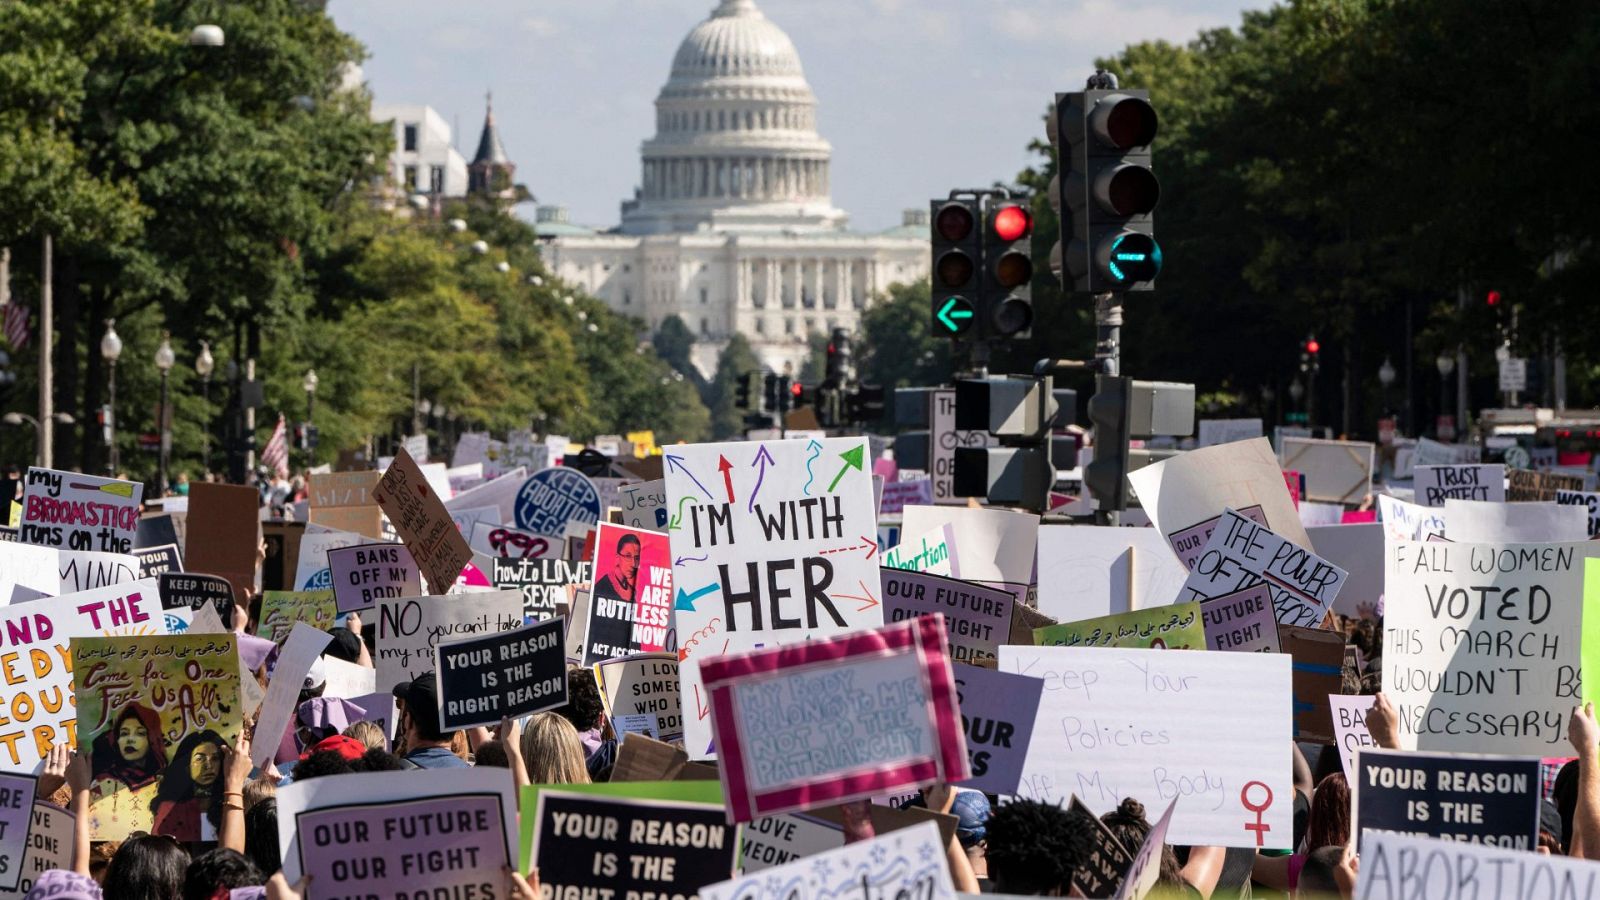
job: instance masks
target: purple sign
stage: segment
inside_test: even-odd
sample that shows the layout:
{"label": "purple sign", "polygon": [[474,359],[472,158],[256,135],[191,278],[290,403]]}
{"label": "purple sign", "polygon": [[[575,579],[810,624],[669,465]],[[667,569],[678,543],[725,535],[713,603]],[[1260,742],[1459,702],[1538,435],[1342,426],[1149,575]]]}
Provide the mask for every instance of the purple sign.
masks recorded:
{"label": "purple sign", "polygon": [[961,665],[953,667],[973,778],[957,783],[962,787],[995,794],[1015,794],[1018,788],[1044,684],[1043,679],[1001,672],[981,667]]}
{"label": "purple sign", "polygon": [[922,478],[904,481],[884,480],[879,509],[881,515],[902,515],[905,505],[931,505],[933,501],[932,478]]}
{"label": "purple sign", "polygon": [[37,784],[35,776],[12,773],[0,773],[0,889],[11,891],[17,889],[22,872]]}
{"label": "purple sign", "polygon": [[[1212,533],[1223,516],[1219,515],[1169,535],[1169,540],[1175,552],[1186,569],[1192,572],[1203,553]],[[1236,512],[1264,527],[1269,526],[1263,509],[1259,504],[1237,509]]]}
{"label": "purple sign", "polygon": [[505,883],[504,868],[512,862],[499,794],[465,794],[411,800],[329,807],[299,813],[296,819],[301,871],[312,876],[312,891],[316,897],[389,896],[467,896],[457,891]]}
{"label": "purple sign", "polygon": [[1265,583],[1201,602],[1200,606],[1208,650],[1243,652],[1280,652],[1280,642],[1269,586]]}
{"label": "purple sign", "polygon": [[880,572],[885,623],[893,623],[920,615],[941,614],[945,617],[952,661],[969,663],[979,659],[997,659],[997,647],[1008,639],[1015,597],[1010,591],[922,572],[883,567]]}

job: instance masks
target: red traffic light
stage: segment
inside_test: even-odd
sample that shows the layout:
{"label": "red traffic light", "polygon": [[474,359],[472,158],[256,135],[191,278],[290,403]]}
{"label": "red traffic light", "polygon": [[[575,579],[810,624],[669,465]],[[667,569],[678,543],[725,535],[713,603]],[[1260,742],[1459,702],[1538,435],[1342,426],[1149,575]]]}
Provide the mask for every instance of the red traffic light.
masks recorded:
{"label": "red traffic light", "polygon": [[1493,307],[1498,306],[1502,298],[1502,294],[1497,290],[1491,290],[1487,292],[1486,300],[1488,306]]}
{"label": "red traffic light", "polygon": [[999,208],[994,214],[992,222],[994,234],[1001,240],[1009,242],[1017,240],[1029,234],[1032,223],[1031,216],[1026,209],[1018,205],[1009,205]]}
{"label": "red traffic light", "polygon": [[940,208],[936,213],[934,225],[938,234],[946,241],[955,242],[965,239],[972,231],[975,224],[972,213],[963,203],[951,202]]}
{"label": "red traffic light", "polygon": [[1306,352],[1313,354],[1318,354],[1320,350],[1320,345],[1318,341],[1313,338],[1307,340],[1304,345]]}
{"label": "red traffic light", "polygon": [[796,381],[797,382],[792,382],[789,389],[792,396],[796,398],[801,397],[804,391],[804,387],[800,382]]}

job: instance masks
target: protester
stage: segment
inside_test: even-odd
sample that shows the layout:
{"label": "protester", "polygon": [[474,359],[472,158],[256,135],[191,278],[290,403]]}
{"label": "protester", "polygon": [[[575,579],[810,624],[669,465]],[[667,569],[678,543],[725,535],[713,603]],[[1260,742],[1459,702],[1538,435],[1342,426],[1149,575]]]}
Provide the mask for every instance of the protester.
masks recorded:
{"label": "protester", "polygon": [[177,840],[162,833],[131,837],[120,845],[107,868],[102,886],[106,897],[121,900],[177,900],[182,895],[190,859],[189,851]]}
{"label": "protester", "polygon": [[183,885],[182,900],[211,900],[221,891],[231,891],[238,888],[264,885],[265,877],[252,859],[236,851],[227,849],[214,849],[195,858],[189,864]]}
{"label": "protester", "polygon": [[986,825],[988,877],[996,893],[1045,896],[1065,896],[1069,892],[1072,872],[1084,862],[1091,846],[1093,826],[1073,812],[1054,805],[1031,800],[1019,800],[994,810]]}
{"label": "protester", "polygon": [[577,732],[565,717],[547,712],[533,715],[524,727],[520,742],[519,755],[531,784],[589,784],[591,780],[584,760],[582,743]]}
{"label": "protester", "polygon": [[401,745],[404,749],[403,760],[414,767],[428,769],[465,768],[469,765],[451,750],[453,734],[440,730],[437,687],[434,672],[428,671],[394,687],[393,694],[399,705],[399,727],[396,732],[402,737]]}

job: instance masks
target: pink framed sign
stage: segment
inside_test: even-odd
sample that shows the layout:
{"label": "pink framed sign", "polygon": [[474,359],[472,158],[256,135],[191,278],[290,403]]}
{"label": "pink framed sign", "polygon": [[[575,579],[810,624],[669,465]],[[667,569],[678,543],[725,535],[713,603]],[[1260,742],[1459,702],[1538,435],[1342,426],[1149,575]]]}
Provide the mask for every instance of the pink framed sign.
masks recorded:
{"label": "pink framed sign", "polygon": [[944,781],[957,783],[971,777],[943,618],[924,615],[870,631],[707,659],[700,667],[708,693],[720,771],[730,822],[749,822],[757,818],[856,800]]}

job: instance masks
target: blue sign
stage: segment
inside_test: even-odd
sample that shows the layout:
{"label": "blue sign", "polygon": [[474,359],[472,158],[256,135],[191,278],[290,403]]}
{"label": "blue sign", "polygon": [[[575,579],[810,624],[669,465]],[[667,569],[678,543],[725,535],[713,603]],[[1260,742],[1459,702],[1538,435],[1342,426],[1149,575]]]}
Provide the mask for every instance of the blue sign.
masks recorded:
{"label": "blue sign", "polygon": [[592,526],[600,519],[602,513],[598,491],[590,479],[574,469],[566,467],[552,467],[536,472],[525,481],[518,493],[515,505],[515,523],[518,528],[543,535],[562,536],[569,521],[580,521]]}

